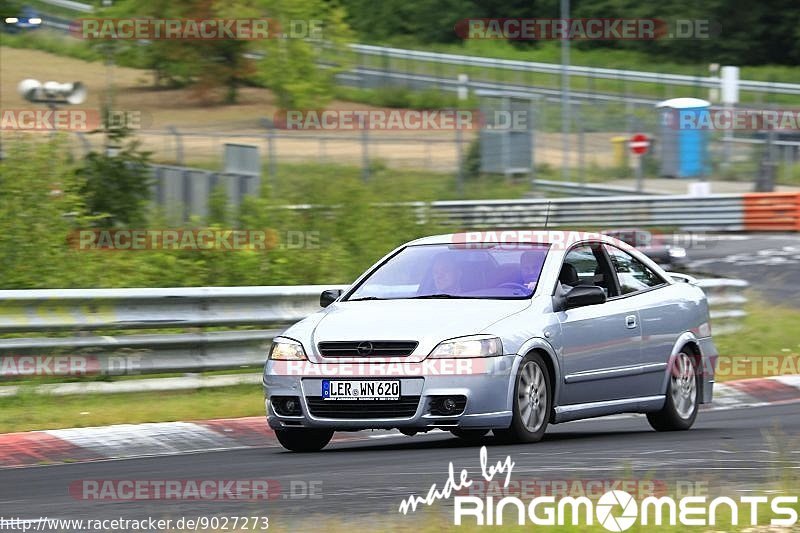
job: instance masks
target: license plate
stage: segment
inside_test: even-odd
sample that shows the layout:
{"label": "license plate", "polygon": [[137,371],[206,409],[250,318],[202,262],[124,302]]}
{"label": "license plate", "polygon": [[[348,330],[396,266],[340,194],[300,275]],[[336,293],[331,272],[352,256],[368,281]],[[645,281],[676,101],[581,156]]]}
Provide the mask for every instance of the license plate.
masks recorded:
{"label": "license plate", "polygon": [[325,400],[398,400],[400,397],[400,380],[372,380],[368,381],[360,380],[322,380],[322,398]]}

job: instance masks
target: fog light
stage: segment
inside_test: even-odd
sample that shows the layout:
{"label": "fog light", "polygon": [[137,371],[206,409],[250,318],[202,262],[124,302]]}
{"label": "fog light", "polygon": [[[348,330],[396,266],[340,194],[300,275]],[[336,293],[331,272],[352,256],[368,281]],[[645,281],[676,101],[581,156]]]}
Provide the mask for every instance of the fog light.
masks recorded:
{"label": "fog light", "polygon": [[272,406],[275,413],[282,416],[300,416],[302,413],[299,398],[290,396],[288,397],[276,396],[271,399]]}
{"label": "fog light", "polygon": [[466,405],[466,397],[461,395],[456,395],[452,396],[435,396],[431,398],[430,409],[430,414],[437,415],[451,416],[463,413]]}

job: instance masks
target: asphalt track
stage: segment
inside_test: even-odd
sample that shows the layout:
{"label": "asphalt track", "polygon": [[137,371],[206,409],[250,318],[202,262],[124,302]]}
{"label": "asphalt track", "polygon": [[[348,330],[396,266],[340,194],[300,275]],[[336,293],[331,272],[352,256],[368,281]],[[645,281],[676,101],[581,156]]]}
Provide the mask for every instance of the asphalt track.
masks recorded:
{"label": "asphalt track", "polygon": [[[651,430],[642,416],[634,415],[567,423],[551,427],[542,443],[522,445],[500,445],[487,436],[478,444],[466,444],[444,432],[410,437],[397,435],[334,443],[320,453],[294,454],[275,447],[87,463],[0,470],[0,516],[37,520],[44,515],[51,518],[124,518],[257,515],[270,517],[271,529],[281,529],[318,515],[314,520],[367,519],[414,520],[397,514],[400,501],[412,494],[424,496],[434,482],[440,486],[447,480],[448,462],[453,461],[456,473],[467,467],[472,479],[482,480],[479,458],[480,444],[487,444],[489,465],[510,456],[515,463],[511,480],[654,480],[671,489],[693,483],[714,493],[722,492],[733,495],[768,486],[780,478],[800,479],[800,403],[738,409],[701,412],[694,428],[688,432],[658,433]],[[277,480],[282,488],[279,499],[268,501],[85,501],[69,494],[69,485],[84,479],[203,480],[257,479]],[[317,493],[315,498],[302,497],[303,490],[289,491],[291,484],[311,483]],[[436,502],[431,508],[448,516],[448,502]]]}
{"label": "asphalt track", "polygon": [[689,269],[694,272],[722,277],[744,279],[750,282],[752,288],[768,301],[785,306],[800,307],[800,234],[744,234],[742,235],[697,235],[695,241],[691,235],[677,236],[676,241],[687,247],[690,260]]}

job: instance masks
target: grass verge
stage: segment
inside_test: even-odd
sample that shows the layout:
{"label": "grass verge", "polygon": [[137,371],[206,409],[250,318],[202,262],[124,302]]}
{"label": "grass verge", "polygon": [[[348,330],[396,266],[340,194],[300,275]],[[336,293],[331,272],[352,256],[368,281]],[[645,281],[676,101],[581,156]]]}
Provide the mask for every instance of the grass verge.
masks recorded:
{"label": "grass verge", "polygon": [[753,301],[746,306],[747,315],[742,324],[741,330],[731,334],[714,336],[715,343],[722,358],[718,364],[717,382],[748,378],[765,377],[789,373],[800,373],[800,337],[796,328],[800,321],[800,310],[772,305],[757,301]]}
{"label": "grass verge", "polygon": [[76,427],[93,427],[113,424],[200,420],[264,415],[264,406],[260,386],[240,386],[200,389],[195,391],[67,396],[39,395],[29,391],[14,397],[0,398],[0,432],[5,433],[9,432]]}

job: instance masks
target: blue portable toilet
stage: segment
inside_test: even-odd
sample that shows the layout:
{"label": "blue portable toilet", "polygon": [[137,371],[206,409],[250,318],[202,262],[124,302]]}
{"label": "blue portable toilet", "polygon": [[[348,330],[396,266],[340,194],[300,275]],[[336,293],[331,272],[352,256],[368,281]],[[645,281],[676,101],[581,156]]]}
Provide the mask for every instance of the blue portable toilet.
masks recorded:
{"label": "blue portable toilet", "polygon": [[660,135],[660,156],[661,160],[660,175],[667,177],[689,178],[708,175],[709,166],[708,147],[710,113],[710,102],[699,98],[675,98],[661,102],[655,106],[659,113]]}

